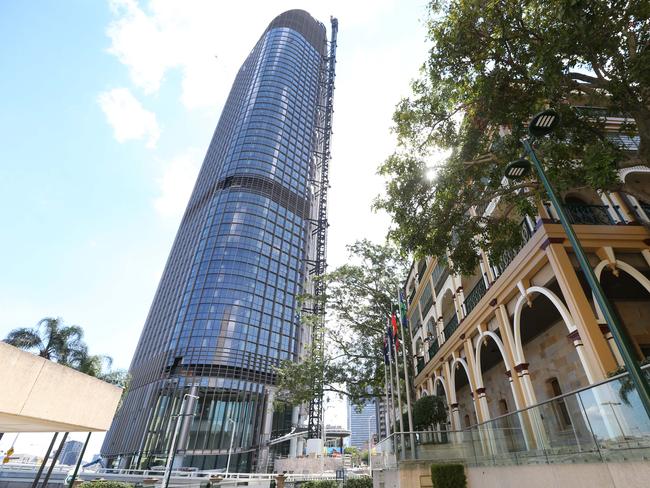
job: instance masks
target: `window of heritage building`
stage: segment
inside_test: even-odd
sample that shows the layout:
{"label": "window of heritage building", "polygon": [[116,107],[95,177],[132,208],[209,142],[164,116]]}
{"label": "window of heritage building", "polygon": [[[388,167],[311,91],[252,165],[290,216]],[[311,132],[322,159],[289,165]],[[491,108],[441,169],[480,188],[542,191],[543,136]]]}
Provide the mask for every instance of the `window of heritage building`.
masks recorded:
{"label": "window of heritage building", "polygon": [[[556,417],[561,428],[569,428],[572,424],[571,419],[564,398],[557,398],[553,403]],[[562,391],[559,382],[556,378],[551,378],[548,382],[553,397],[559,397],[562,395]]]}

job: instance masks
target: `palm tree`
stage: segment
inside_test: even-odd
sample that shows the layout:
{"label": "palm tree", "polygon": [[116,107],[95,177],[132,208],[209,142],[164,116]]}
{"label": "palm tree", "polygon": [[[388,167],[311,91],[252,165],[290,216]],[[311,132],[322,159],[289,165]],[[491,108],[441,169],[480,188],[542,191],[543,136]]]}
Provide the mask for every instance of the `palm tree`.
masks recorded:
{"label": "palm tree", "polygon": [[18,328],[11,331],[3,342],[36,354],[44,358],[75,369],[83,373],[124,388],[128,385],[130,377],[125,370],[111,370],[112,360],[111,356],[89,354],[87,346],[83,339],[83,331],[82,327],[64,325],[61,319],[48,317],[43,319],[33,328]]}
{"label": "palm tree", "polygon": [[83,331],[81,327],[73,325],[69,326],[63,324],[60,318],[47,317],[38,322],[37,326],[33,328],[18,328],[11,331],[4,341],[9,344],[24,350],[37,353],[40,357],[73,367],[87,355],[87,347],[83,340]]}

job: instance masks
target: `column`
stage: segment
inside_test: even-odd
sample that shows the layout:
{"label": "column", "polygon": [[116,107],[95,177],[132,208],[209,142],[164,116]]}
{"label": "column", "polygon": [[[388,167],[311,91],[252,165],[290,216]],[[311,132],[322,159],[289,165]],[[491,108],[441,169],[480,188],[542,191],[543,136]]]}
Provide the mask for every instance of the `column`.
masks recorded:
{"label": "column", "polygon": [[482,388],[483,401],[485,402],[485,412],[478,395],[475,390],[472,390],[471,388],[477,388],[476,367],[473,345],[471,339],[466,339],[463,344],[464,349],[469,372],[470,387],[478,424],[490,419],[489,418],[489,412],[487,412],[487,403],[485,397],[485,389]]}
{"label": "column", "polygon": [[579,354],[589,382],[592,383],[606,379],[609,372],[616,370],[618,366],[606,340],[601,332],[596,317],[579,281],[578,277],[564,246],[560,243],[549,242],[545,250],[574,322],[583,347]]}

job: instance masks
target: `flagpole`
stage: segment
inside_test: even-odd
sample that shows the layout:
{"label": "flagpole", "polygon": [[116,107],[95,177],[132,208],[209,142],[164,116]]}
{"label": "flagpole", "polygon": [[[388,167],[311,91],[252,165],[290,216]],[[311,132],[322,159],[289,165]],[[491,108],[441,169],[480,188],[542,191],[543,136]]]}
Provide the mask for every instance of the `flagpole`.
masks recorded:
{"label": "flagpole", "polygon": [[[384,420],[386,428],[386,437],[390,436],[391,432],[390,425],[390,409],[389,394],[388,377],[388,373],[386,365],[386,362],[384,362],[385,386],[385,407]],[[391,395],[392,397],[392,390]]]}
{"label": "flagpole", "polygon": [[[389,349],[389,363],[388,367],[390,378],[390,389],[391,393],[390,404],[390,417],[393,425],[392,431],[396,434],[397,430],[397,423],[395,415],[395,402],[394,397],[395,393],[394,388],[394,382],[393,375],[392,362],[390,358],[392,355],[391,349]],[[395,435],[394,441],[395,445],[395,450],[397,450],[397,436]]]}
{"label": "flagpole", "polygon": [[405,447],[404,434],[403,415],[403,411],[401,397],[401,392],[399,374],[399,364],[397,351],[394,338],[391,345],[393,354],[396,372],[396,384],[398,403],[398,408],[399,416],[398,416],[400,428],[400,435],[401,455],[402,459],[405,459]]}
{"label": "flagpole", "polygon": [[407,411],[409,427],[409,432],[411,451],[411,458],[416,459],[415,443],[412,413],[410,387],[410,383],[407,364],[406,351],[406,343],[404,337],[404,329],[403,325],[406,318],[403,314],[401,297],[399,287],[397,288],[398,308],[400,318],[399,323],[399,327],[401,335],[402,345],[402,355],[404,371],[407,405]]}

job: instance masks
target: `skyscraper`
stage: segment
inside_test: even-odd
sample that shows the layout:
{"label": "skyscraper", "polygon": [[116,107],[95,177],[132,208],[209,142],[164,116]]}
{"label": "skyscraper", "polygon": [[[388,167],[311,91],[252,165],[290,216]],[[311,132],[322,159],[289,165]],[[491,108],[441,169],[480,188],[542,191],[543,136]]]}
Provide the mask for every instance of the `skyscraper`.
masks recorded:
{"label": "skyscraper", "polygon": [[350,432],[350,446],[362,449],[368,449],[370,435],[376,436],[378,432],[379,422],[380,424],[377,410],[379,405],[379,401],[374,399],[367,402],[359,412],[354,405],[348,403],[348,429]]}
{"label": "skyscraper", "polygon": [[[130,368],[132,379],[129,392],[102,446],[102,454],[111,464],[134,468],[165,464],[178,418],[179,426],[173,466],[193,466],[203,470],[226,467],[231,440],[234,446],[230,471],[264,470],[267,463],[265,441],[289,431],[292,424],[304,423],[304,409],[278,409],[273,407],[274,368],[283,360],[298,360],[311,341],[311,331],[300,322],[299,294],[318,291],[311,278],[324,270],[325,248],[327,171],[331,122],[337,22],[332,18],[332,41],[328,44],[325,26],[300,9],[288,11],[275,18],[269,25],[238,72],[209,147],[150,310]],[[289,451],[287,443],[274,448]]]}

